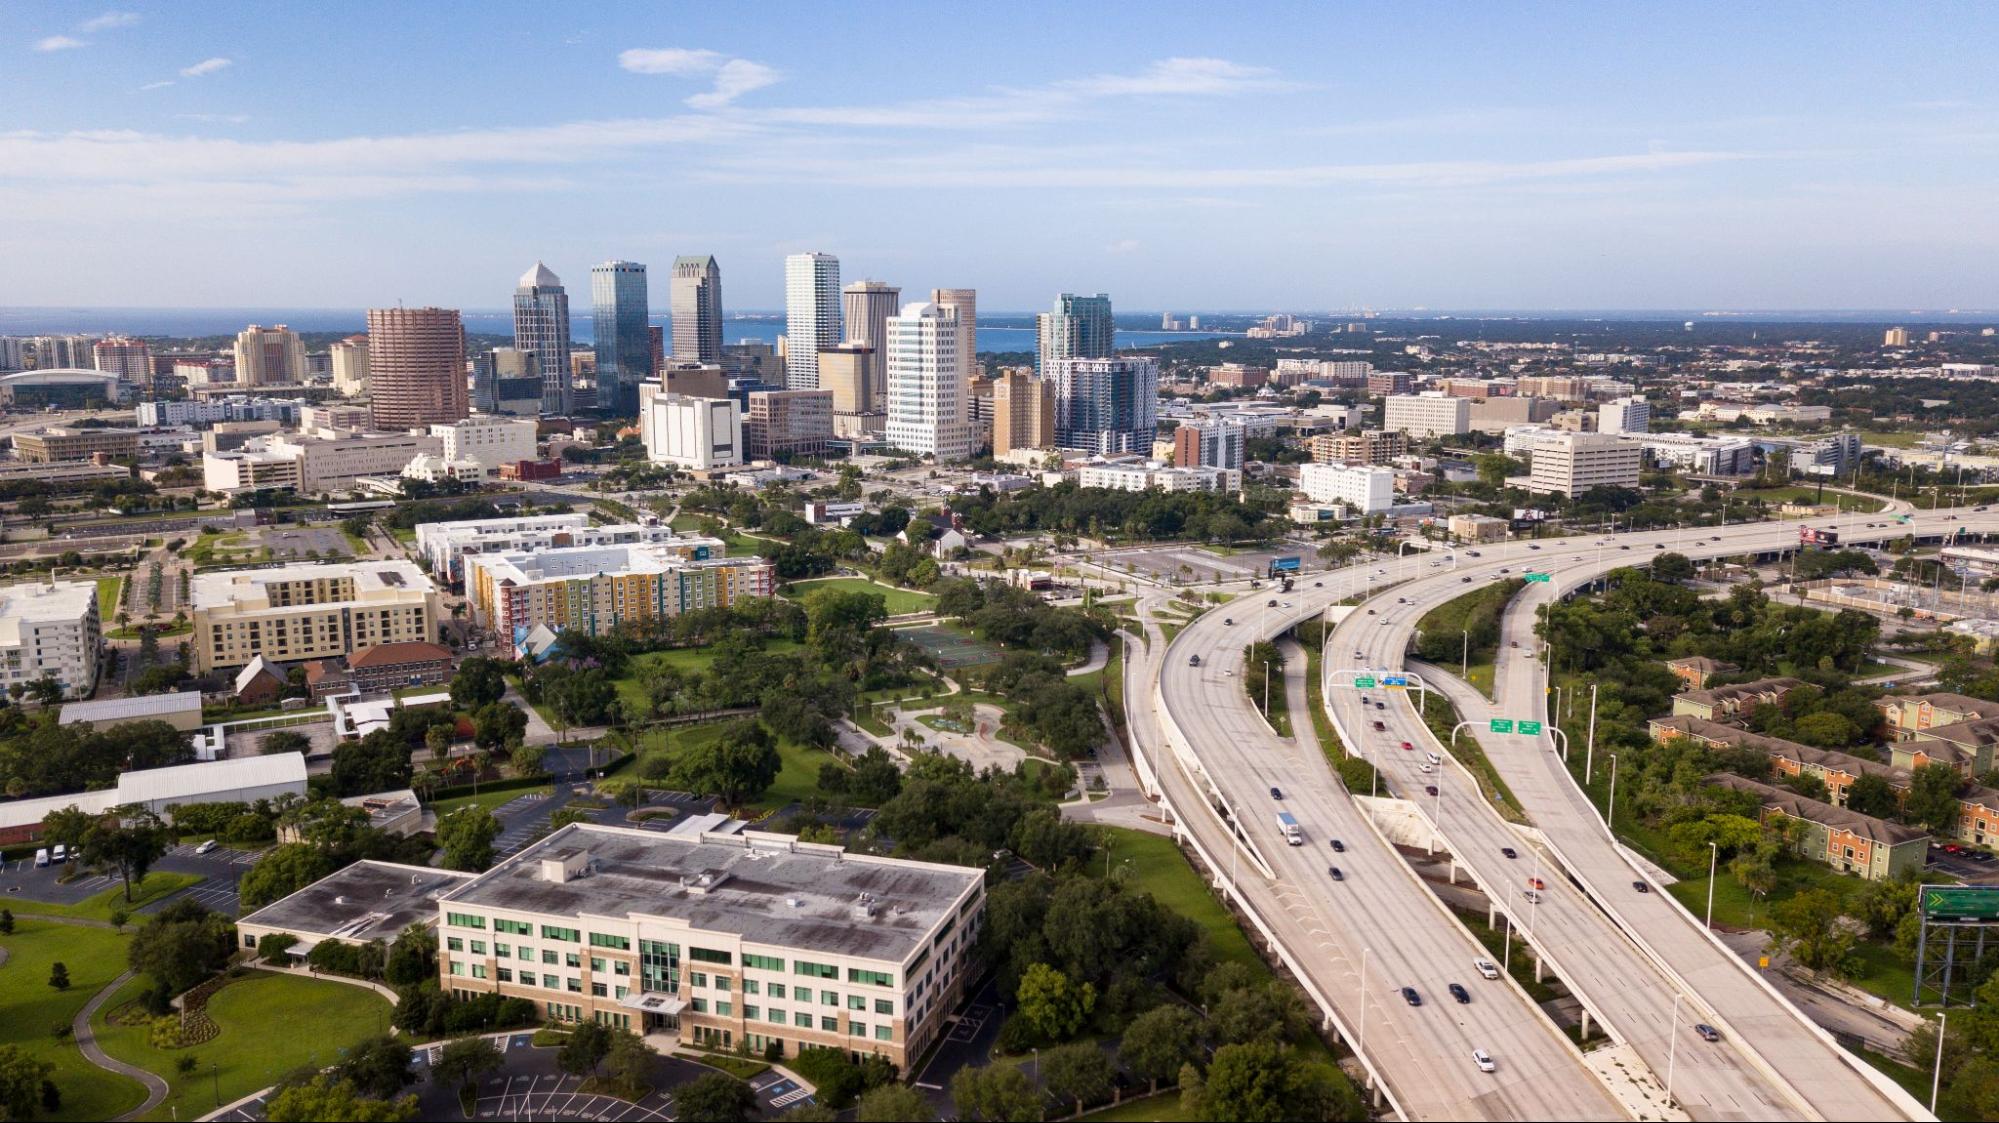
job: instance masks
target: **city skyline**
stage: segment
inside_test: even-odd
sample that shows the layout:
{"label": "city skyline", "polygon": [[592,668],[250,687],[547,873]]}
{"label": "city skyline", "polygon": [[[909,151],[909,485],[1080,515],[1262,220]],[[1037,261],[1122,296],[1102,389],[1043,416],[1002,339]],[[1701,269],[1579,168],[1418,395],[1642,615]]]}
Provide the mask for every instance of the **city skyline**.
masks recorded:
{"label": "city skyline", "polygon": [[[1585,27],[1558,6],[1440,16],[1427,6],[1269,7],[1260,19],[1219,27],[1194,6],[1161,7],[1132,24],[1110,10],[1067,14],[1073,33],[1047,42],[1042,9],[965,12],[948,38],[899,35],[892,13],[791,10],[753,26],[732,11],[620,8],[582,13],[509,5],[471,20],[458,10],[372,7],[253,20],[241,6],[117,11],[20,3],[0,13],[13,113],[1,144],[0,208],[17,216],[0,249],[35,266],[0,278],[0,305],[158,306],[164,290],[182,307],[498,306],[521,261],[546,260],[566,277],[616,257],[666,267],[676,255],[715,254],[740,308],[781,307],[783,257],[810,248],[837,255],[855,276],[962,278],[993,309],[1031,309],[1056,291],[1110,291],[1136,309],[1914,309],[1999,305],[1988,261],[1999,227],[1983,202],[1994,161],[1990,77],[1976,53],[1999,14],[1979,8],[1898,10],[1891,36],[1863,9],[1608,6]],[[533,45],[537,96],[524,105],[508,60]],[[835,70],[816,63],[836,51],[862,51],[871,65]],[[354,62],[337,83],[311,64],[333,56]]]}

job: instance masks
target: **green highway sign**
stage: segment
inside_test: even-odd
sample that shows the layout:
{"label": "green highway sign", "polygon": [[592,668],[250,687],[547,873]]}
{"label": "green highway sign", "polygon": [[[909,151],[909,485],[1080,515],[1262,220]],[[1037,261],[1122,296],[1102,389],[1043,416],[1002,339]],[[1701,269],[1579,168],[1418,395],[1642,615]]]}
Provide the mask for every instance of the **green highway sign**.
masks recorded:
{"label": "green highway sign", "polygon": [[1921,905],[1925,914],[1933,918],[1987,920],[1999,919],[1999,887],[1967,886],[1925,886],[1921,891]]}
{"label": "green highway sign", "polygon": [[1543,728],[1543,722],[1535,720],[1519,720],[1516,726],[1518,733],[1529,735],[1537,735],[1541,733]]}
{"label": "green highway sign", "polygon": [[1370,676],[1357,676],[1354,681],[1355,688],[1366,689],[1376,687],[1376,679]]}
{"label": "green highway sign", "polygon": [[1489,723],[1489,731],[1495,733],[1512,733],[1514,729],[1514,722],[1510,719],[1491,719]]}
{"label": "green highway sign", "polygon": [[1545,583],[1551,580],[1550,574],[1540,572],[1529,572],[1525,574],[1525,580],[1530,583]]}

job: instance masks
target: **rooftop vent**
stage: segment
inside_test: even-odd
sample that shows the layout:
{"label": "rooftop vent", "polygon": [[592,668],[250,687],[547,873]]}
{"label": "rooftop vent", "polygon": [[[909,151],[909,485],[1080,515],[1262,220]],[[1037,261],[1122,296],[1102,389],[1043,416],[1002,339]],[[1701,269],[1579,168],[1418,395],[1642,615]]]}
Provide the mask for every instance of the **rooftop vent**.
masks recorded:
{"label": "rooftop vent", "polygon": [[860,920],[871,919],[878,911],[880,903],[871,893],[861,893],[855,901],[852,907],[852,914],[855,919]]}

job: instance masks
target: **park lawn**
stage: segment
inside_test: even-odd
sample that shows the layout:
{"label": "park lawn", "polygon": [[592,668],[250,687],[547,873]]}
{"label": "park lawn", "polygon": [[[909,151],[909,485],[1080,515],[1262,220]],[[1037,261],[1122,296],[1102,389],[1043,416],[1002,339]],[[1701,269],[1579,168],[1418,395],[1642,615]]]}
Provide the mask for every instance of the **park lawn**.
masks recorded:
{"label": "park lawn", "polygon": [[[793,802],[803,802],[819,795],[818,778],[820,766],[838,760],[833,753],[799,745],[780,736],[776,741],[781,762],[780,772],[769,788],[745,806],[750,810],[765,812],[773,811]],[[638,755],[641,770],[649,757],[674,755],[682,750],[711,743],[719,738],[729,720],[673,728],[650,730],[641,738]]]}
{"label": "park lawn", "polygon": [[1739,489],[1735,495],[1743,500],[1760,499],[1771,508],[1786,503],[1815,503],[1836,504],[1842,511],[1877,512],[1886,505],[1887,499],[1876,497],[1864,497],[1828,491],[1821,496],[1817,487],[1786,486],[1773,488]]}
{"label": "park lawn", "polygon": [[[107,1120],[139,1106],[146,1096],[138,1082],[101,1070],[88,1062],[70,1039],[57,1040],[50,1031],[56,1025],[68,1026],[91,997],[126,970],[126,936],[108,930],[40,921],[18,913],[15,932],[0,939],[9,956],[0,971],[0,1043],[20,1046],[29,1056],[55,1065],[52,1079],[62,1095],[62,1109],[46,1117],[61,1120]],[[53,962],[65,964],[72,986],[60,992],[46,985]]]}
{"label": "park lawn", "polygon": [[1171,911],[1194,921],[1205,934],[1218,962],[1239,962],[1261,971],[1267,968],[1233,917],[1209,889],[1191,863],[1170,838],[1126,828],[1104,828],[1112,873],[1127,868],[1128,883],[1151,894]]}
{"label": "park lawn", "polygon": [[140,906],[179,891],[205,880],[201,875],[153,871],[134,886],[130,903],[125,900],[123,886],[116,886],[72,905],[48,904],[26,900],[12,902],[17,915],[40,915],[82,918],[109,922],[112,912],[121,909],[135,916]]}
{"label": "park lawn", "polygon": [[[620,700],[646,713],[648,702],[639,680],[638,669],[643,664],[656,663],[674,666],[686,674],[705,673],[713,663],[714,653],[709,647],[692,647],[650,652],[632,657],[624,674],[612,681]],[[803,645],[790,639],[772,638],[764,641],[762,650],[768,654],[782,654],[800,649]],[[552,716],[540,706],[536,706],[546,719]]]}
{"label": "park lawn", "polygon": [[1928,434],[1916,431],[1887,431],[1862,429],[1859,434],[1864,444],[1895,448],[1912,448]]}
{"label": "park lawn", "polygon": [[784,596],[801,601],[812,591],[823,589],[844,593],[860,592],[878,595],[884,597],[886,612],[892,616],[933,610],[937,602],[937,596],[929,593],[881,584],[862,578],[827,578],[794,582],[786,585],[781,591]]}
{"label": "park lawn", "polygon": [[1179,1091],[1170,1091],[1083,1114],[1079,1119],[1091,1123],[1185,1123],[1196,1120],[1197,1116],[1185,1111]]}
{"label": "park lawn", "polygon": [[122,576],[98,578],[96,582],[99,618],[101,624],[114,620],[118,613],[121,603],[120,598],[124,581]]}
{"label": "park lawn", "polygon": [[463,807],[474,806],[493,810],[519,797],[532,794],[547,795],[552,792],[551,784],[524,788],[510,788],[480,792],[476,794],[451,797],[431,803],[429,807],[440,818]]}
{"label": "park lawn", "polygon": [[388,527],[387,530],[390,536],[399,544],[410,545],[414,544],[416,540],[414,528]]}
{"label": "park lawn", "polygon": [[[95,1026],[101,1047],[113,1057],[150,1070],[170,1082],[171,1092],[149,1119],[192,1119],[274,1084],[289,1071],[304,1065],[321,1067],[335,1063],[346,1048],[387,1031],[392,1005],[373,991],[346,983],[250,970],[212,995],[206,1010],[222,1032],[207,1043],[183,1049],[159,1049],[149,1042],[147,1025],[109,1025],[100,1014]],[[138,995],[145,983],[135,978],[106,1004],[105,1012]],[[195,1056],[199,1066],[193,1074],[179,1075],[175,1064],[181,1056]]]}

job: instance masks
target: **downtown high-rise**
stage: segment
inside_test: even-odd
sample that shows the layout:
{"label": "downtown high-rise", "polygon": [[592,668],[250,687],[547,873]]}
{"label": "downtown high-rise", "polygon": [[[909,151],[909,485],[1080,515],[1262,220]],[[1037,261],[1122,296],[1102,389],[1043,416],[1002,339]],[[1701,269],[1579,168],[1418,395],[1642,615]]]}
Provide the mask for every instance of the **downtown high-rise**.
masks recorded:
{"label": "downtown high-rise", "polygon": [[1149,454],[1156,434],[1159,369],[1155,358],[1139,356],[1120,358],[1060,358],[1045,364],[1042,377],[1053,385],[1055,437],[1058,447],[1102,454],[1126,453]]}
{"label": "downtown high-rise", "polygon": [[812,252],[789,255],[785,260],[786,302],[786,385],[793,389],[818,389],[818,352],[842,342],[841,284],[838,258],[828,254]]}
{"label": "downtown high-rise", "polygon": [[886,440],[891,446],[909,453],[933,456],[939,463],[967,459],[975,448],[968,419],[968,376],[961,367],[960,326],[955,310],[933,302],[908,303],[888,324]]}
{"label": "downtown high-rise", "polygon": [[516,350],[533,353],[536,372],[542,383],[542,413],[552,415],[568,415],[575,407],[571,358],[571,345],[568,297],[560,279],[540,261],[520,279],[513,300]]}
{"label": "downtown high-rise", "polygon": [[591,287],[598,409],[620,415],[636,413],[638,386],[653,375],[651,336],[648,320],[648,285],[645,265],[616,259],[591,268]]}
{"label": "downtown high-rise", "polygon": [[931,289],[930,301],[951,310],[958,320],[959,366],[961,377],[969,382],[979,374],[977,362],[976,290],[968,288]]}
{"label": "downtown high-rise", "polygon": [[469,413],[466,381],[464,332],[458,310],[426,307],[369,309],[367,342],[371,420],[374,429],[396,431],[464,419]]}
{"label": "downtown high-rise", "polygon": [[1036,370],[1043,378],[1048,377],[1051,362],[1073,358],[1107,358],[1114,354],[1114,324],[1110,298],[1105,294],[1085,296],[1063,293],[1058,296],[1051,311],[1037,315],[1037,341]]}
{"label": "downtown high-rise", "polygon": [[872,350],[864,360],[866,385],[872,388],[873,401],[863,404],[863,410],[878,410],[886,407],[883,399],[886,383],[886,333],[888,320],[899,313],[900,288],[877,280],[863,280],[846,286],[842,291],[845,337],[848,343],[864,345]]}
{"label": "downtown high-rise", "polygon": [[719,268],[712,255],[676,257],[670,281],[671,355],[676,360],[716,363],[721,362],[723,342],[721,278]]}

